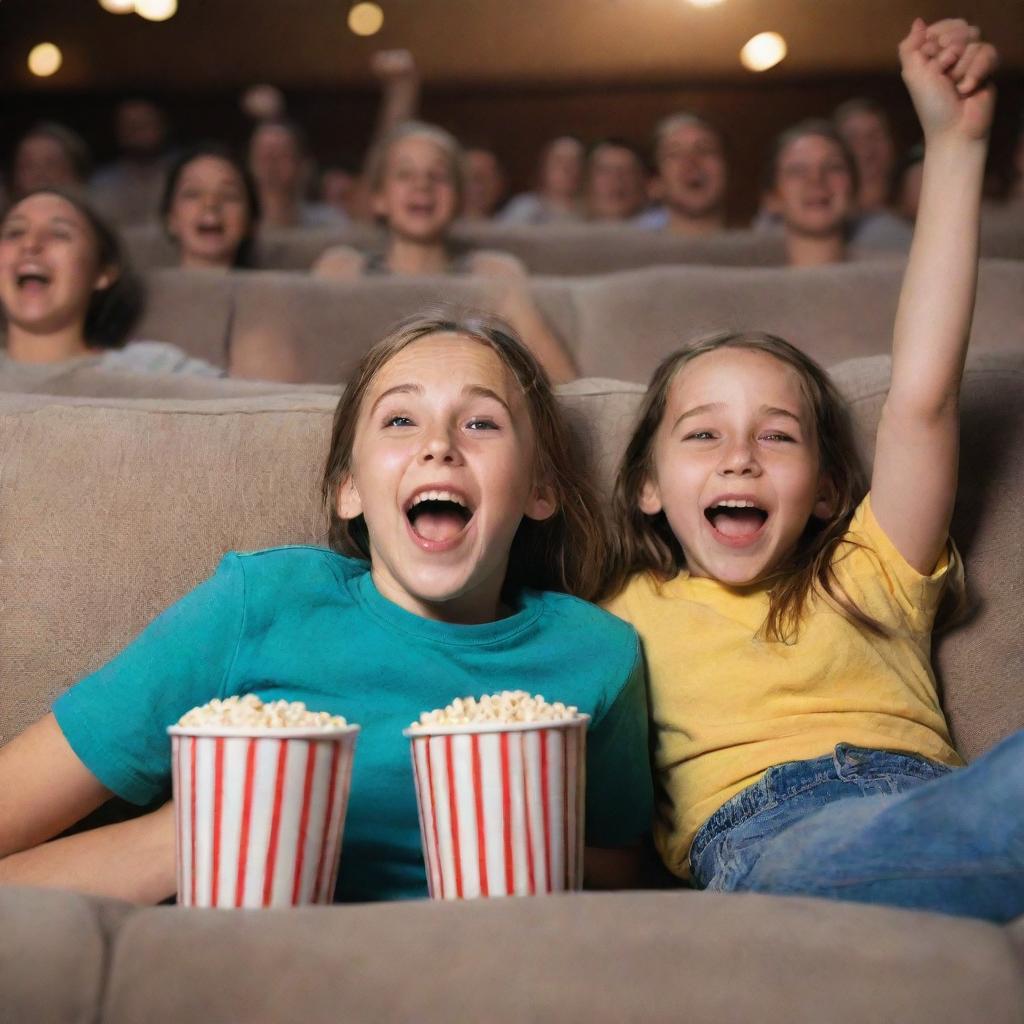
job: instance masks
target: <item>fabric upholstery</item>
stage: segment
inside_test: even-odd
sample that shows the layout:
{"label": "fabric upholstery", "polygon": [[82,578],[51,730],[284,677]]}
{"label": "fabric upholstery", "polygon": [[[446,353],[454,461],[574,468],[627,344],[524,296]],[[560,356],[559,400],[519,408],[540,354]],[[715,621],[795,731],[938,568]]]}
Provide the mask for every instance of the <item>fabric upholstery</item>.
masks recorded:
{"label": "fabric upholstery", "polygon": [[131,909],[125,904],[57,891],[16,887],[0,887],[0,1020],[12,1022],[39,1021],[48,1024],[91,1024],[98,1019],[106,975],[109,937]]}
{"label": "fabric upholstery", "polygon": [[114,1024],[200,1019],[211,1024],[275,1022],[300,1018],[309,1024],[341,1019],[386,1022],[476,1021],[664,1022],[684,1020],[698,1024],[756,1020],[781,1024],[861,1024],[866,1020],[917,1022],[984,1020],[987,1024],[1019,1024],[1024,988],[1021,970],[1003,930],[983,922],[814,900],[679,892],[650,892],[484,901],[463,905],[428,902],[287,911],[227,912],[159,908],[132,914],[117,935],[103,1019]]}

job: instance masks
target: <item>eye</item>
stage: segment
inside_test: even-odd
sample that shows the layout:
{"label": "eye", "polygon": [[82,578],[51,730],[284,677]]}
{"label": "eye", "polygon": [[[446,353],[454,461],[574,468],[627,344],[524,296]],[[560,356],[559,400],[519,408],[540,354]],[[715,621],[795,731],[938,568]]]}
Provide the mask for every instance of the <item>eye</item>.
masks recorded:
{"label": "eye", "polygon": [[685,436],[684,440],[712,440],[715,436],[713,432],[709,430],[697,430]]}
{"label": "eye", "polygon": [[413,422],[409,417],[402,415],[393,415],[388,417],[387,417],[384,423],[384,427],[401,427],[414,426]]}
{"label": "eye", "polygon": [[466,425],[467,429],[475,431],[486,430],[499,430],[497,423],[493,420],[485,417],[475,417],[468,421]]}
{"label": "eye", "polygon": [[787,442],[795,442],[795,440],[792,436],[780,431],[771,431],[760,434],[760,440]]}

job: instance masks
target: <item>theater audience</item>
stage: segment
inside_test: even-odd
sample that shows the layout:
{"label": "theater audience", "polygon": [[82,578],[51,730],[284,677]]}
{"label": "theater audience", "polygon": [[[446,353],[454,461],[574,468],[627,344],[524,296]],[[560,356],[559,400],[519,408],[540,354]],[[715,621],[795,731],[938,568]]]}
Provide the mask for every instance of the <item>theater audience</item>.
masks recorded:
{"label": "theater audience", "polygon": [[497,155],[490,149],[479,147],[472,147],[464,150],[465,178],[465,187],[462,205],[461,216],[467,220],[487,220],[494,216],[506,195],[507,181],[505,172]]}
{"label": "theater audience", "polygon": [[116,111],[115,128],[118,156],[115,162],[100,168],[92,178],[90,192],[93,203],[100,214],[118,224],[133,224],[151,220],[156,214],[168,165],[167,138],[168,134],[166,120],[160,108],[145,99],[130,99],[119,104]]}
{"label": "theater audience", "polygon": [[799,123],[781,134],[776,141],[766,176],[764,195],[767,212],[780,220],[784,232],[788,264],[795,267],[815,266],[839,262],[846,259],[849,227],[855,213],[856,167],[852,155],[829,121],[821,119],[810,119]]}
{"label": "theater audience", "polygon": [[356,219],[360,215],[358,199],[360,188],[360,177],[358,173],[341,166],[333,165],[327,167],[321,172],[319,194],[320,201],[335,209],[348,219]]}
{"label": "theater audience", "polygon": [[580,221],[583,214],[581,198],[584,164],[584,146],[575,136],[561,136],[547,143],[542,151],[538,169],[536,190],[517,195],[501,210],[496,219],[504,223],[538,225]]}
{"label": "theater audience", "polygon": [[725,200],[727,184],[727,162],[722,138],[718,130],[705,120],[691,113],[677,113],[660,120],[655,132],[655,160],[657,175],[655,186],[661,202],[658,206],[638,216],[636,226],[656,230],[664,230],[680,236],[705,237],[723,230],[725,223]]}
{"label": "theater audience", "polygon": [[371,275],[475,275],[492,283],[493,310],[509,321],[524,337],[554,380],[569,380],[576,375],[572,361],[545,323],[529,295],[525,270],[518,260],[504,253],[471,250],[454,244],[448,234],[461,206],[465,188],[463,155],[456,139],[442,128],[419,122],[407,122],[393,129],[371,156],[368,166],[368,183],[373,212],[388,228],[385,249],[368,255],[346,246],[333,247],[324,253],[313,268],[315,276],[349,280]]}
{"label": "theater audience", "polygon": [[0,221],[0,306],[4,327],[4,349],[0,351],[0,373],[7,378],[49,374],[56,367],[88,366],[139,373],[171,373],[219,376],[221,371],[167,343],[148,341],[125,343],[142,307],[141,284],[129,268],[115,233],[84,200],[74,193],[45,188],[31,193],[15,203]]}
{"label": "theater audience", "polygon": [[587,216],[593,221],[626,222],[646,208],[648,202],[647,171],[643,157],[637,149],[628,142],[618,139],[606,139],[593,146],[587,158],[585,180],[585,197]]}
{"label": "theater audience", "polygon": [[852,153],[857,164],[858,180],[857,205],[859,214],[852,226],[852,241],[863,247],[905,249],[909,247],[912,231],[907,222],[893,211],[890,206],[896,168],[896,151],[887,114],[879,104],[867,98],[854,98],[840,105],[833,114],[833,121],[838,132]]}
{"label": "theater audience", "polygon": [[255,184],[245,167],[224,147],[216,143],[207,143],[189,150],[178,158],[168,171],[166,184],[159,208],[161,220],[168,235],[178,246],[180,267],[223,270],[252,267],[254,263],[253,245],[260,213]]}
{"label": "theater audience", "polygon": [[79,189],[84,187],[89,175],[91,164],[89,149],[81,138],[69,128],[55,122],[39,122],[19,140],[13,155],[10,180],[11,198],[15,200],[37,189],[51,187]]}

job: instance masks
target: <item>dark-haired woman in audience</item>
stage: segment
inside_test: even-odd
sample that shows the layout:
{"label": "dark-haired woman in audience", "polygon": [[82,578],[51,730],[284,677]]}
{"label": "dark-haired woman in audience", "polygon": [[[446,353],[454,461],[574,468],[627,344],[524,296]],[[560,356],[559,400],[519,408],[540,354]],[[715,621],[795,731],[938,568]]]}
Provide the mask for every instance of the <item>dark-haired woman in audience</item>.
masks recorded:
{"label": "dark-haired woman in audience", "polygon": [[788,264],[792,266],[815,266],[845,261],[847,257],[847,241],[851,223],[856,211],[857,171],[852,155],[829,121],[808,120],[799,123],[781,134],[776,141],[768,171],[764,196],[764,208],[768,214],[778,217],[783,227]]}
{"label": "dark-haired woman in audience", "polygon": [[83,189],[91,171],[91,156],[85,142],[75,132],[56,122],[38,122],[18,142],[12,159],[10,185],[11,198],[17,199],[37,189],[51,187],[70,189]]}
{"label": "dark-haired woman in audience", "polygon": [[160,215],[166,231],[179,248],[181,268],[224,269],[253,267],[254,234],[260,217],[259,201],[254,181],[244,166],[223,147],[216,144],[206,144],[183,154],[169,170],[160,206]]}
{"label": "dark-haired woman in audience", "polygon": [[181,373],[217,376],[223,372],[201,360],[190,358],[174,345],[152,341],[124,344],[142,306],[141,284],[127,265],[116,235],[83,200],[74,194],[53,188],[34,191],[14,204],[0,220],[0,303],[6,344],[0,352],[0,370],[32,374],[32,365],[42,370],[55,364],[96,367],[142,373]]}
{"label": "dark-haired woman in audience", "polygon": [[579,221],[583,219],[581,196],[584,164],[584,148],[580,140],[572,136],[561,136],[549,142],[543,149],[539,165],[536,191],[519,194],[512,198],[496,219],[501,222],[533,225]]}
{"label": "dark-haired woman in audience", "polygon": [[459,212],[464,186],[462,151],[454,137],[438,126],[409,121],[390,131],[368,160],[367,173],[373,212],[388,228],[387,241],[382,251],[366,254],[344,245],[326,250],[312,270],[317,277],[352,280],[367,275],[473,275],[493,281],[492,309],[517,328],[554,381],[565,381],[578,376],[571,358],[548,328],[528,293],[526,269],[514,256],[492,251],[472,251],[453,242],[448,233]]}

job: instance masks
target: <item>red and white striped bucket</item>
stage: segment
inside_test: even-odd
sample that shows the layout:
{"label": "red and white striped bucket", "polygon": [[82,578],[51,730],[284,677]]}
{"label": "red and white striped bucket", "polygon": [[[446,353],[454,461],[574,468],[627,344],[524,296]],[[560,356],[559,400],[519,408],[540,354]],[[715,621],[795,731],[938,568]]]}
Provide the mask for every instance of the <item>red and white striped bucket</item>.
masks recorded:
{"label": "red and white striped bucket", "polygon": [[584,822],[586,731],[589,715],[565,721],[430,727],[404,730],[410,740],[423,846],[430,894],[435,900],[541,894],[581,889]]}
{"label": "red and white striped bucket", "polygon": [[358,725],[325,729],[292,728],[268,730],[233,727],[205,728],[170,727],[176,824],[178,904],[201,907],[276,907],[331,902],[336,882]]}

